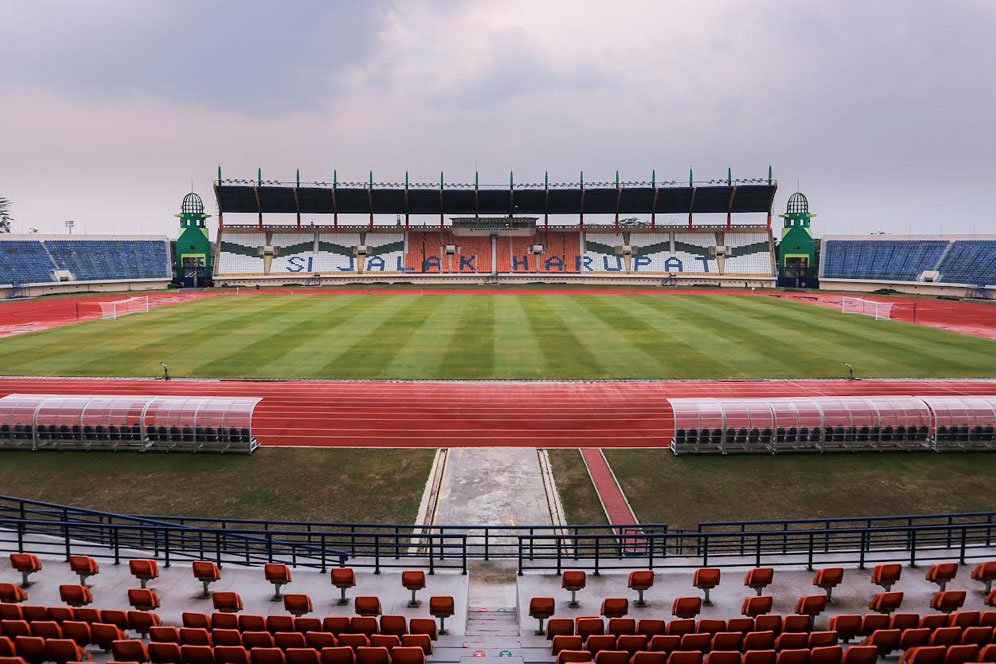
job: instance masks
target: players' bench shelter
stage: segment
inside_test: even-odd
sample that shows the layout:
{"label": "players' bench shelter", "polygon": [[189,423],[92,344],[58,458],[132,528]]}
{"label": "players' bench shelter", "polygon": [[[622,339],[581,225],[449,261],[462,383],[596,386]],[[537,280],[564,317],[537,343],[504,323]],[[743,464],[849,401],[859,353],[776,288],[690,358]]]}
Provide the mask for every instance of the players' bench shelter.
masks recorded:
{"label": "players' bench shelter", "polygon": [[0,448],[36,449],[118,449],[206,452],[252,452],[258,445],[252,431],[252,414],[261,397],[245,397],[13,394],[0,398]]}
{"label": "players' bench shelter", "polygon": [[695,453],[774,453],[786,451],[912,450],[996,449],[996,396],[938,397],[892,396],[869,396],[865,397],[822,397],[721,399],[707,398],[671,399],[675,432],[670,447],[676,454]]}

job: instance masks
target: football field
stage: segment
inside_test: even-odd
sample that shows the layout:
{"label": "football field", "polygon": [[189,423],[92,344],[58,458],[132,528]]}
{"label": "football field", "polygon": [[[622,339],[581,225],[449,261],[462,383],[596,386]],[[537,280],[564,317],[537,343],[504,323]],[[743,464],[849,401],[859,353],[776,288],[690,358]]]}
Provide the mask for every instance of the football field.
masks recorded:
{"label": "football field", "polygon": [[69,376],[159,376],[162,361],[175,377],[342,378],[589,379],[626,378],[769,378],[842,377],[849,361],[860,377],[987,377],[996,375],[996,341],[897,321],[881,321],[828,308],[766,296],[700,294],[417,294],[408,291],[372,294],[275,294],[221,295],[158,308],[112,321],[91,321],[0,339],[0,373],[8,375]]}

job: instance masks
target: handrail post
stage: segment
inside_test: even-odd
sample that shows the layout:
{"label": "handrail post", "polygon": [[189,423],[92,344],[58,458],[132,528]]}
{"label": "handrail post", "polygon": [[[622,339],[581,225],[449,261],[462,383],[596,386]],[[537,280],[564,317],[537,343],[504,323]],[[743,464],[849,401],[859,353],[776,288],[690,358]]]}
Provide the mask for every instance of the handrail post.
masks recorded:
{"label": "handrail post", "polygon": [[702,559],[702,566],[707,568],[708,564],[708,558],[709,554],[708,550],[709,544],[709,539],[708,535],[700,534],[701,541]]}
{"label": "handrail post", "polygon": [[910,567],[915,569],[916,565],[916,530],[911,528],[909,529],[910,537]]}
{"label": "handrail post", "polygon": [[467,546],[467,536],[463,535],[461,539],[462,547],[462,574],[465,575],[467,574],[468,557]]}
{"label": "handrail post", "polygon": [[[429,567],[429,574],[434,575],[435,568],[434,559],[432,553],[432,549],[430,546]],[[440,549],[443,549],[445,546],[445,540],[440,540]],[[436,536],[432,535],[429,537],[432,538]],[[441,554],[441,560],[444,558]],[[445,537],[444,535],[439,537]]]}
{"label": "handrail post", "polygon": [[266,532],[267,558],[267,562],[273,562],[273,543],[272,534],[268,531]]}
{"label": "handrail post", "polygon": [[523,576],[523,542],[521,536],[518,540],[518,576]]}
{"label": "handrail post", "polygon": [[966,561],[966,550],[967,530],[968,526],[963,524],[961,531],[960,554],[960,564],[964,565]]}
{"label": "handrail post", "polygon": [[400,529],[399,525],[394,527],[395,541],[395,553],[394,557],[397,561],[400,557]]}
{"label": "handrail post", "polygon": [[865,569],[865,555],[867,546],[867,542],[868,530],[861,530],[860,541],[859,564],[859,569]]}
{"label": "handrail post", "polygon": [[[490,561],[490,552],[489,548],[490,544],[490,527],[486,526],[484,528],[484,557],[485,561]],[[465,556],[466,554],[466,548],[465,550]]]}
{"label": "handrail post", "polygon": [[810,529],[808,537],[808,553],[807,570],[811,571],[813,570],[814,542],[814,534]]}
{"label": "handrail post", "polygon": [[600,547],[601,535],[594,535],[595,549],[595,562],[594,575],[599,577],[600,573],[599,567],[600,565]]}
{"label": "handrail post", "polygon": [[220,569],[223,566],[222,561],[222,549],[223,549],[221,541],[225,534],[224,531],[215,531],[216,547],[216,563]]}
{"label": "handrail post", "polygon": [[649,544],[650,542],[649,551],[648,568],[652,570],[654,569],[654,556],[655,546],[656,540],[658,536],[654,534],[650,534],[649,537]]}
{"label": "handrail post", "polygon": [[[556,572],[558,575],[562,573],[562,554],[563,544],[561,539],[557,536],[556,543],[557,541],[556,552]],[[576,555],[577,547],[577,539],[575,539],[575,545],[574,547]]]}
{"label": "handrail post", "polygon": [[325,573],[327,569],[326,552],[326,545],[325,534],[324,530],[321,534],[320,542],[321,550],[321,573]]}
{"label": "handrail post", "polygon": [[[375,574],[380,574],[380,542],[379,535],[375,534],[373,535],[374,541]],[[430,566],[432,562],[432,549],[430,544]],[[430,540],[431,543],[431,537]]]}
{"label": "handrail post", "polygon": [[170,567],[170,559],[169,536],[169,530],[165,528],[163,532],[164,536],[164,565],[166,568]]}
{"label": "handrail post", "polygon": [[118,528],[113,528],[112,531],[113,542],[114,556],[114,564],[116,565],[120,564],[120,552],[118,532]]}
{"label": "handrail post", "polygon": [[761,566],[761,549],[762,545],[761,541],[762,539],[760,533],[755,536],[756,541],[755,564],[756,568]]}

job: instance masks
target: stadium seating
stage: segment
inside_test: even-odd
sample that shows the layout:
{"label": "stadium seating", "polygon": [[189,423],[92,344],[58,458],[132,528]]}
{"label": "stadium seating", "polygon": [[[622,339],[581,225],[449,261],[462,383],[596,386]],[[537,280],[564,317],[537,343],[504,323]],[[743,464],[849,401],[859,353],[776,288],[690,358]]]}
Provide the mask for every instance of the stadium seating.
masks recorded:
{"label": "stadium seating", "polygon": [[0,284],[24,284],[57,282],[56,271],[67,271],[73,281],[108,281],[146,279],[166,280],[172,277],[168,243],[165,239],[115,239],[82,237],[78,239],[22,240],[0,239]]}
{"label": "stadium seating", "polygon": [[270,267],[270,274],[300,273],[315,273],[315,237],[313,231],[303,232],[275,232],[271,233],[270,243],[274,248],[274,255]]}
{"label": "stadium seating", "polygon": [[922,281],[923,272],[938,272],[937,283],[975,286],[996,285],[996,240],[926,239],[908,239],[897,237],[868,239],[840,238],[826,238],[822,244],[821,277],[828,279],[878,280],[915,282]]}
{"label": "stadium seating", "polygon": [[585,233],[584,242],[585,247],[584,260],[585,271],[600,272],[624,272],[626,268],[625,260],[619,248],[626,244],[622,233],[590,233]]}
{"label": "stadium seating", "polygon": [[367,250],[364,266],[364,272],[402,272],[405,267],[405,234],[396,232],[368,232],[364,240]]}
{"label": "stadium seating", "polygon": [[719,274],[718,267],[713,249],[717,245],[715,233],[674,232],[674,256],[677,260],[678,270],[669,269],[668,272]]}
{"label": "stadium seating", "polygon": [[228,229],[219,231],[218,242],[218,259],[215,271],[217,276],[232,275],[264,275],[264,261],[262,255],[262,249],[266,241],[265,232],[259,231],[233,231]]}
{"label": "stadium seating", "polygon": [[629,242],[633,252],[633,272],[662,273],[673,271],[674,261],[669,262],[673,255],[671,236],[669,231],[661,232],[631,232],[629,236]]}
{"label": "stadium seating", "polygon": [[321,274],[336,274],[344,272],[355,272],[357,269],[356,252],[355,248],[361,244],[360,234],[356,232],[331,232],[323,231],[318,234],[317,245],[311,272]]}
{"label": "stadium seating", "polygon": [[741,276],[773,276],[773,266],[770,244],[770,236],[767,232],[755,231],[753,232],[725,232],[723,243],[726,248],[726,255],[723,267],[723,274]]}

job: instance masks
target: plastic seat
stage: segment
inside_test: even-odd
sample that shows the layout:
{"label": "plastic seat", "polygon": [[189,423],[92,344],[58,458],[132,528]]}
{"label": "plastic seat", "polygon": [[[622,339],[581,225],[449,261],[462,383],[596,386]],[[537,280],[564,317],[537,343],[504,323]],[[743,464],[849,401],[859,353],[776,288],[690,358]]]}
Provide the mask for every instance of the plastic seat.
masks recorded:
{"label": "plastic seat", "polygon": [[92,640],[90,624],[80,621],[64,621],[61,625],[63,637],[71,639],[79,645],[85,647],[90,644]]}
{"label": "plastic seat", "polygon": [[13,569],[21,573],[22,577],[21,588],[27,588],[32,584],[29,580],[29,576],[42,570],[42,565],[37,555],[25,553],[11,553],[9,557],[10,562]]}
{"label": "plastic seat", "polygon": [[811,617],[810,625],[815,621],[815,617],[824,611],[829,600],[829,595],[810,595],[799,598],[796,604],[795,609],[796,614],[805,615]]}
{"label": "plastic seat", "polygon": [[866,638],[863,645],[872,646],[877,648],[881,657],[885,657],[899,648],[901,636],[900,630],[896,629],[885,629],[875,631]]}
{"label": "plastic seat", "polygon": [[278,563],[268,563],[264,565],[264,573],[265,579],[273,585],[275,592],[273,599],[275,602],[281,598],[281,589],[283,585],[289,584],[292,580],[292,574],[290,569],[286,564]]}
{"label": "plastic seat", "polygon": [[583,642],[583,648],[594,655],[603,650],[611,650],[615,649],[616,639],[614,636],[606,634],[597,634],[587,637]]}
{"label": "plastic seat", "polygon": [[323,648],[320,653],[320,657],[322,664],[354,664],[355,658],[353,649],[349,647],[337,646],[339,647]]}
{"label": "plastic seat", "polygon": [[406,634],[401,637],[402,647],[420,647],[427,656],[432,654],[432,642],[430,636],[423,634]]}
{"label": "plastic seat", "polygon": [[36,621],[29,623],[31,634],[29,635],[40,637],[47,639],[59,639],[63,637],[62,631],[58,623],[54,621],[45,620],[43,621]]}
{"label": "plastic seat", "polygon": [[78,575],[80,584],[86,586],[87,580],[92,576],[99,574],[99,566],[96,560],[92,556],[78,555],[70,555],[68,560],[71,570]]}
{"label": "plastic seat", "polygon": [[216,664],[247,664],[249,660],[249,655],[247,650],[240,645],[217,645],[214,649]]}
{"label": "plastic seat", "polygon": [[408,604],[408,608],[415,608],[419,606],[416,596],[417,591],[422,590],[426,587],[426,579],[424,571],[420,570],[404,570],[402,573],[402,586],[411,592],[411,598]]}
{"label": "plastic seat", "polygon": [[710,644],[710,650],[715,651],[740,651],[743,641],[744,634],[740,632],[723,632],[713,633]]}
{"label": "plastic seat", "polygon": [[184,645],[180,647],[183,664],[216,664],[213,650],[210,646],[196,645]]}
{"label": "plastic seat", "polygon": [[555,600],[551,597],[535,597],[530,599],[529,610],[529,616],[538,620],[538,626],[536,634],[541,636],[544,632],[544,621],[553,616],[555,611]]}
{"label": "plastic seat", "polygon": [[648,646],[649,639],[646,635],[640,634],[624,634],[618,636],[616,642],[616,650],[626,650],[631,655],[639,651],[646,650]]}
{"label": "plastic seat", "polygon": [[833,589],[839,585],[843,579],[844,571],[842,567],[826,567],[818,570],[814,576],[812,584],[823,589],[826,593],[827,601],[833,604],[832,595]]}
{"label": "plastic seat", "polygon": [[23,636],[18,636],[14,639],[16,655],[26,660],[30,664],[41,664],[48,660],[48,656],[45,639],[41,637]]}
{"label": "plastic seat", "polygon": [[115,625],[104,623],[94,623],[90,625],[92,642],[106,652],[110,652],[113,642],[117,640],[122,640],[127,637],[122,630]]}
{"label": "plastic seat", "polygon": [[28,600],[28,595],[23,588],[13,583],[0,583],[0,603],[21,603]]}
{"label": "plastic seat", "polygon": [[[60,664],[67,664],[67,662],[78,662],[84,660],[87,656],[85,649],[70,639],[50,639],[46,641],[46,649],[48,660]],[[143,662],[147,661],[147,657],[132,660],[132,661]],[[142,649],[144,652],[144,643]]]}
{"label": "plastic seat", "polygon": [[213,645],[212,633],[205,629],[201,628],[192,628],[184,627],[179,629],[179,637],[181,645]]}
{"label": "plastic seat", "polygon": [[140,582],[140,588],[146,589],[148,582],[159,577],[159,571],[157,561],[150,559],[131,559],[129,562],[129,569],[132,575],[136,577]]}
{"label": "plastic seat", "polygon": [[327,647],[336,647],[338,643],[334,635],[321,631],[310,631],[305,633],[305,638],[307,646],[318,651]]}
{"label": "plastic seat", "polygon": [[346,594],[347,590],[356,586],[356,576],[354,570],[350,568],[332,568],[330,575],[332,585],[340,590],[340,597],[338,601],[339,606],[347,603]]}
{"label": "plastic seat", "polygon": [[564,618],[551,618],[547,624],[546,631],[546,636],[549,641],[557,636],[562,635],[575,635],[574,627],[575,623],[574,619]]}
{"label": "plastic seat", "polygon": [[309,595],[298,593],[286,594],[283,598],[285,610],[296,617],[313,612],[313,606]]}
{"label": "plastic seat", "polygon": [[901,661],[905,664],[943,664],[945,655],[945,648],[940,646],[926,646],[924,647],[912,648],[904,653]]}
{"label": "plastic seat", "polygon": [[668,664],[702,664],[703,653],[696,651],[684,651],[678,650],[671,653],[668,658]]}
{"label": "plastic seat", "polygon": [[586,575],[584,571],[580,570],[566,570],[562,576],[562,589],[569,591],[571,594],[571,599],[568,605],[572,608],[578,608],[579,604],[576,598],[577,592],[584,588],[586,584]]}
{"label": "plastic seat", "polygon": [[236,613],[244,609],[242,599],[238,593],[233,591],[217,591],[212,594],[212,601],[215,610],[222,613]]}
{"label": "plastic seat", "polygon": [[151,628],[160,624],[160,620],[158,615],[154,613],[145,611],[133,610],[127,612],[127,617],[129,628],[134,631],[144,636],[148,635]]}
{"label": "plastic seat", "polygon": [[275,648],[276,647],[286,651],[291,648],[307,648],[307,643],[304,634],[297,632],[278,632],[273,635]]}
{"label": "plastic seat", "polygon": [[775,633],[769,630],[750,632],[744,636],[742,648],[744,651],[751,650],[760,650],[773,649],[775,642]]}
{"label": "plastic seat", "polygon": [[882,587],[887,592],[891,591],[892,586],[901,579],[902,571],[902,565],[895,563],[877,564],[873,570],[871,582]]}
{"label": "plastic seat", "polygon": [[203,589],[201,597],[206,599],[210,596],[209,585],[221,579],[221,574],[218,566],[215,562],[202,560],[192,562],[192,572],[194,577],[202,583]]}
{"label": "plastic seat", "polygon": [[926,628],[913,628],[902,630],[900,636],[899,649],[905,651],[917,647],[925,646],[930,644],[931,630]]}
{"label": "plastic seat", "polygon": [[120,661],[149,662],[149,657],[148,649],[143,641],[135,639],[125,639],[113,642],[111,650],[115,661]]}
{"label": "plastic seat", "polygon": [[286,658],[287,664],[319,664],[320,658],[319,652],[311,648],[288,648],[283,652]]}
{"label": "plastic seat", "polygon": [[948,582],[956,578],[958,570],[958,564],[954,562],[946,563],[934,563],[928,570],[925,576],[926,580],[938,585],[939,591],[944,591]]}
{"label": "plastic seat", "polygon": [[638,607],[645,607],[644,592],[654,586],[655,575],[653,570],[634,570],[629,573],[627,581],[627,587],[638,592],[638,598],[635,605]]}
{"label": "plastic seat", "polygon": [[129,602],[134,609],[141,611],[153,611],[160,607],[160,601],[157,593],[153,589],[141,588],[137,589],[133,588],[127,592]]}
{"label": "plastic seat", "polygon": [[272,634],[280,632],[289,632],[294,631],[294,624],[295,618],[288,615],[276,614],[272,614],[265,617],[265,629]]}
{"label": "plastic seat", "polygon": [[354,612],[360,616],[379,616],[381,613],[381,606],[380,599],[375,596],[358,596],[354,598]]}
{"label": "plastic seat", "polygon": [[[801,614],[784,616],[782,620],[782,632],[807,632],[811,630],[813,622],[813,617],[809,615]],[[816,596],[821,597],[826,598],[823,596]]]}
{"label": "plastic seat", "polygon": [[647,635],[648,639],[658,635],[666,634],[666,622],[662,619],[649,618],[639,619],[637,626],[637,634]]}
{"label": "plastic seat", "polygon": [[223,646],[242,646],[242,633],[236,629],[215,629],[210,634],[214,647]]}
{"label": "plastic seat", "polygon": [[614,598],[610,597],[603,600],[600,613],[607,618],[619,618],[628,614],[629,602],[627,598]]}
{"label": "plastic seat", "polygon": [[975,644],[964,644],[960,645],[955,645],[948,648],[945,654],[945,664],[966,664],[970,662],[975,662],[979,654],[980,650],[979,646]]}
{"label": "plastic seat", "polygon": [[704,664],[740,664],[742,657],[740,651],[714,650],[705,654],[704,660]]}
{"label": "plastic seat", "polygon": [[971,579],[980,582],[984,584],[984,594],[988,594],[992,591],[993,583],[996,579],[996,560],[979,563],[974,567],[971,573]]}
{"label": "plastic seat", "polygon": [[666,660],[667,654],[663,652],[640,651],[633,654],[630,661],[630,664],[665,664]]}
{"label": "plastic seat", "polygon": [[636,621],[634,618],[622,617],[617,617],[608,619],[605,632],[617,637],[623,635],[632,635],[636,634]]}
{"label": "plastic seat", "polygon": [[380,626],[379,630],[381,634],[401,636],[408,633],[407,619],[402,615],[382,615],[379,620]]}
{"label": "plastic seat", "polygon": [[977,626],[980,622],[981,612],[974,610],[960,610],[949,614],[949,625],[956,627],[965,628]]}
{"label": "plastic seat", "polygon": [[403,646],[395,647],[391,652],[391,656],[393,664],[425,664],[426,654],[421,647]]}
{"label": "plastic seat", "polygon": [[759,597],[765,588],[773,582],[774,569],[769,567],[763,567],[761,568],[755,568],[748,571],[745,576],[744,585],[754,590]]}
{"label": "plastic seat", "polygon": [[[409,620],[409,634],[421,634],[428,635],[434,642],[437,638],[437,628],[436,621],[430,618],[422,618],[414,617]],[[552,619],[550,622],[554,622]]]}
{"label": "plastic seat", "polygon": [[360,647],[356,649],[356,660],[357,664],[390,664],[390,653],[387,648],[368,646],[366,647]]}
{"label": "plastic seat", "polygon": [[884,592],[876,593],[872,598],[869,604],[869,609],[877,613],[890,614],[897,610],[901,606],[904,595],[902,591],[893,591],[889,592]]}
{"label": "plastic seat", "polygon": [[810,651],[809,664],[840,664],[843,656],[843,648],[839,645],[834,646],[812,648]]}
{"label": "plastic seat", "polygon": [[374,634],[378,633],[378,622],[376,617],[372,616],[355,616],[350,619],[350,633],[363,634],[369,637]]}
{"label": "plastic seat", "polygon": [[806,648],[808,645],[809,634],[805,632],[786,632],[776,636],[774,646],[775,651]]}
{"label": "plastic seat", "polygon": [[721,583],[721,570],[718,568],[699,568],[694,572],[693,579],[693,586],[703,591],[704,595],[703,601],[706,605],[710,605],[710,591]]}
{"label": "plastic seat", "polygon": [[742,614],[751,618],[771,612],[773,605],[773,596],[758,595],[745,598],[742,605]]}
{"label": "plastic seat", "polygon": [[364,647],[369,646],[369,638],[366,634],[350,633],[342,633],[337,638],[339,646],[347,646],[354,649],[362,646]]}
{"label": "plastic seat", "polygon": [[696,617],[701,610],[702,603],[702,599],[698,597],[676,597],[672,604],[672,614],[679,618],[690,619]]}
{"label": "plastic seat", "polygon": [[588,662],[592,662],[592,654],[585,650],[579,650],[575,651],[569,650],[564,650],[559,653],[557,657],[557,664],[566,664]]}
{"label": "plastic seat", "polygon": [[656,635],[648,641],[648,651],[657,652],[669,653],[679,649],[681,637],[676,635]]}
{"label": "plastic seat", "polygon": [[271,648],[275,647],[273,635],[266,631],[242,632],[242,643],[245,648],[249,650],[256,648]]}
{"label": "plastic seat", "polygon": [[182,625],[188,627],[199,627],[211,630],[212,628],[212,623],[211,618],[208,614],[197,612],[183,612],[181,616]]}
{"label": "plastic seat", "polygon": [[777,652],[776,659],[776,664],[808,664],[809,660],[809,648],[802,649],[787,649]]}
{"label": "plastic seat", "polygon": [[709,651],[711,642],[712,635],[708,634],[692,633],[682,635],[678,650],[684,651],[691,651],[696,650],[704,653]]}
{"label": "plastic seat", "polygon": [[595,664],[629,664],[630,655],[627,651],[611,650],[602,650],[596,654],[594,660]]}
{"label": "plastic seat", "polygon": [[439,619],[439,634],[447,634],[445,627],[445,619],[453,616],[455,611],[455,606],[453,597],[449,596],[435,596],[430,597],[429,608],[429,614],[438,619]]}
{"label": "plastic seat", "polygon": [[64,584],[59,586],[60,597],[63,602],[68,605],[74,607],[78,607],[88,605],[93,602],[93,596],[89,588],[81,584]]}
{"label": "plastic seat", "polygon": [[150,661],[154,664],[182,664],[182,656],[180,646],[175,643],[167,643],[151,642],[148,646]]}
{"label": "plastic seat", "polygon": [[967,594],[965,590],[946,590],[935,593],[930,602],[930,607],[935,610],[941,611],[945,613],[950,613],[959,609],[964,605]]}
{"label": "plastic seat", "polygon": [[856,645],[850,647],[845,650],[842,660],[843,664],[876,664],[878,657],[878,650],[873,646],[860,646]]}

